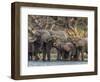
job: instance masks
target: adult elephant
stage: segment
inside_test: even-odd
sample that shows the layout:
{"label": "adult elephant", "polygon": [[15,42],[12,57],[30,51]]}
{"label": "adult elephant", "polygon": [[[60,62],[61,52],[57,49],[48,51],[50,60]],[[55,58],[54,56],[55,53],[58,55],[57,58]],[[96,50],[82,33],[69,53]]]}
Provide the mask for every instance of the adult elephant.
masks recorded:
{"label": "adult elephant", "polygon": [[[50,61],[51,57],[50,59],[50,54],[53,43],[53,39],[49,31],[45,30],[40,31],[42,32],[41,37],[42,46],[43,54],[43,61],[48,60],[46,61]],[[46,58],[47,58],[47,59],[46,60]]]}
{"label": "adult elephant", "polygon": [[34,60],[39,60],[39,58],[40,60],[39,55],[41,51],[41,37],[39,35],[35,35],[36,38],[35,39],[33,42],[32,47],[32,51],[34,56]]}
{"label": "adult elephant", "polygon": [[[38,39],[39,48],[41,49],[41,50],[43,54],[43,58],[42,59],[43,61],[47,60],[50,61],[50,55],[51,49],[53,46],[54,38],[52,34],[51,36],[51,33],[49,31],[45,30],[37,30],[34,34],[35,38],[34,36],[34,39],[36,43]],[[38,52],[40,51],[37,49],[37,44],[33,46],[35,46],[35,48],[34,53],[35,51]],[[36,53],[36,55],[37,55],[37,54]],[[46,58],[47,58],[47,59],[46,60]]]}
{"label": "adult elephant", "polygon": [[84,53],[86,53],[87,55],[88,51],[88,45],[87,47],[88,43],[87,38],[84,38],[74,41],[74,43],[76,46],[77,52],[76,56],[77,60],[82,60],[83,62],[84,58]]}

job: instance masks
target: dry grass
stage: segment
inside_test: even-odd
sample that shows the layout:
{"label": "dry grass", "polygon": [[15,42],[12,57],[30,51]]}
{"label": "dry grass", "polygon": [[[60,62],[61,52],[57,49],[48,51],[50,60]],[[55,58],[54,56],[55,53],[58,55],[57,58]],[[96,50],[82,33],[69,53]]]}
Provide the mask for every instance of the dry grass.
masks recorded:
{"label": "dry grass", "polygon": [[65,31],[69,39],[70,38],[72,40],[81,39],[87,37],[87,31],[86,30],[82,30],[82,29],[75,27],[77,28],[73,28],[67,29]]}

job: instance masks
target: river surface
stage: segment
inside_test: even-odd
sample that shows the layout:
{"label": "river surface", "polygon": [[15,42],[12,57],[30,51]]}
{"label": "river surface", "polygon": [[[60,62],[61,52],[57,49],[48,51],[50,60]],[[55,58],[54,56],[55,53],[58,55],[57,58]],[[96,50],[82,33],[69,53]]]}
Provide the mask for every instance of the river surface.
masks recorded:
{"label": "river surface", "polygon": [[87,64],[89,62],[85,61],[28,61],[28,66],[49,66],[62,65],[76,65],[81,64],[79,65],[83,64]]}

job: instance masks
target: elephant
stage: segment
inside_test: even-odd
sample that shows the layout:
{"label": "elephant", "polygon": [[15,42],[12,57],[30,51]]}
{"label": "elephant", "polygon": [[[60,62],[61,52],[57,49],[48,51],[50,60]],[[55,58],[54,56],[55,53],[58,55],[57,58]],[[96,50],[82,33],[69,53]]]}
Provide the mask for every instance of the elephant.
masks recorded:
{"label": "elephant", "polygon": [[62,47],[64,51],[64,58],[66,59],[67,57],[67,60],[76,60],[74,58],[77,53],[77,50],[75,45],[71,42],[67,42],[63,45],[62,46]]}
{"label": "elephant", "polygon": [[[55,36],[51,35],[49,31],[45,30],[37,30],[34,34],[34,45],[35,43],[34,48],[34,52],[38,52],[34,55],[36,56],[40,49],[43,54],[43,56],[42,60],[45,61],[46,60],[50,61],[50,56],[51,48],[53,47],[54,37]],[[47,55],[47,59],[46,58]]]}
{"label": "elephant", "polygon": [[67,60],[65,59],[69,60],[72,60],[72,56],[74,56],[76,51],[76,48],[74,44],[70,42],[62,42],[59,40],[55,42],[54,45],[54,46],[57,50],[57,60]]}
{"label": "elephant", "polygon": [[39,60],[39,58],[40,60],[39,55],[41,51],[41,47],[40,36],[36,36],[39,37],[33,42],[32,46],[32,50],[35,60]]}
{"label": "elephant", "polygon": [[88,43],[87,38],[84,38],[80,39],[76,41],[74,41],[74,43],[76,47],[78,53],[76,55],[79,61],[80,60],[84,61],[84,53],[86,53],[87,55],[88,51],[88,45],[87,47]]}
{"label": "elephant", "polygon": [[37,36],[38,38],[34,40],[29,40],[28,43],[28,60],[33,60],[33,56],[34,56],[34,60],[39,60],[40,47],[41,45],[40,44],[40,40],[39,36]]}

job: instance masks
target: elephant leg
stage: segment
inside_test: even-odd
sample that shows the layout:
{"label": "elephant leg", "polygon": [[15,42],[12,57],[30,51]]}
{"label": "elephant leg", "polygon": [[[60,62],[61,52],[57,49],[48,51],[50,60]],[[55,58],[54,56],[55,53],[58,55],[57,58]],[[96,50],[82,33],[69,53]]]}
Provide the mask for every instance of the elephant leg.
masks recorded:
{"label": "elephant leg", "polygon": [[82,50],[81,55],[81,60],[84,61],[84,52]]}
{"label": "elephant leg", "polygon": [[30,59],[32,62],[32,52],[30,55]]}
{"label": "elephant leg", "polygon": [[83,52],[81,50],[77,56],[77,60],[82,61],[84,60]]}
{"label": "elephant leg", "polygon": [[50,53],[51,49],[47,49],[47,60],[50,61]]}
{"label": "elephant leg", "polygon": [[79,61],[80,59],[80,50],[78,49],[76,49],[74,53],[73,59],[76,61]]}
{"label": "elephant leg", "polygon": [[64,55],[64,59],[69,61],[70,59],[71,61],[72,52],[70,51],[65,51]]}
{"label": "elephant leg", "polygon": [[36,57],[35,55],[35,60],[39,60],[40,59],[38,55],[40,53],[37,53]]}
{"label": "elephant leg", "polygon": [[69,51],[68,58],[69,62],[72,58],[72,53],[73,52]]}
{"label": "elephant leg", "polygon": [[34,56],[34,60],[37,60],[35,61],[39,60],[38,51],[39,53],[38,48],[34,48],[36,49],[33,51]]}
{"label": "elephant leg", "polygon": [[47,50],[43,49],[43,59],[41,60],[45,61],[46,59],[46,51]]}
{"label": "elephant leg", "polygon": [[59,50],[57,50],[57,59],[58,61],[61,60],[61,54]]}
{"label": "elephant leg", "polygon": [[77,49],[76,52],[75,56],[74,57],[75,60],[78,61],[80,60],[81,51]]}
{"label": "elephant leg", "polygon": [[64,51],[62,55],[63,60],[66,60],[66,52]]}
{"label": "elephant leg", "polygon": [[34,56],[34,60],[36,60],[36,51],[33,52]]}
{"label": "elephant leg", "polygon": [[66,52],[64,50],[60,55],[62,56],[62,60],[65,60],[66,59],[65,54],[66,56]]}
{"label": "elephant leg", "polygon": [[34,60],[36,60],[37,62],[38,58],[36,50],[34,53]]}
{"label": "elephant leg", "polygon": [[67,51],[65,51],[63,56],[64,60],[69,60],[70,56],[69,57],[69,52]]}
{"label": "elephant leg", "polygon": [[70,59],[72,62],[74,59],[75,52],[72,52]]}

